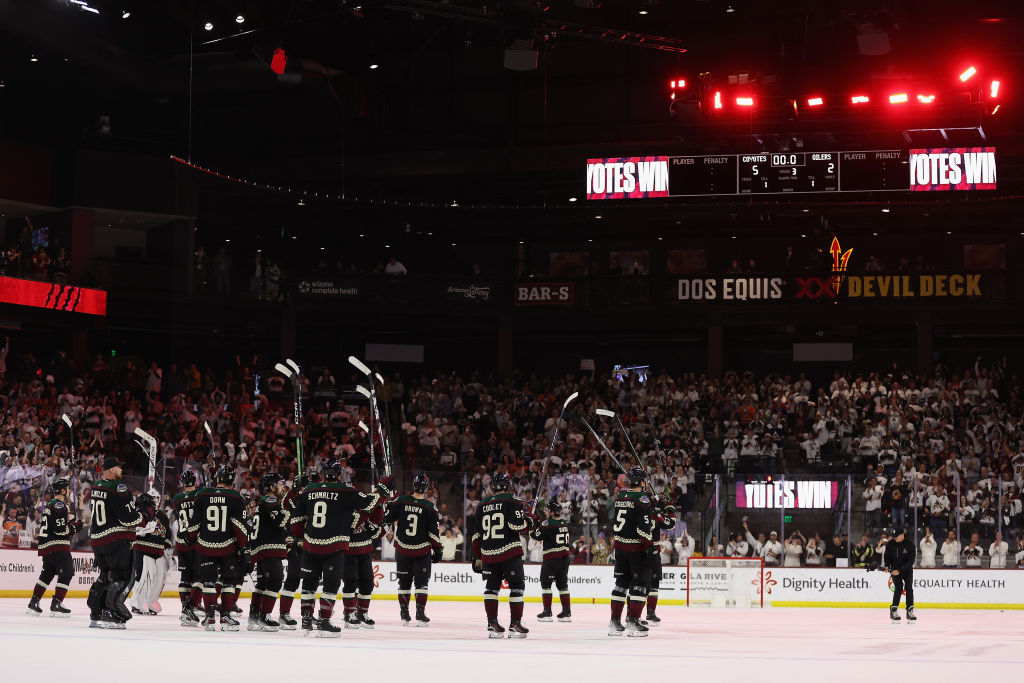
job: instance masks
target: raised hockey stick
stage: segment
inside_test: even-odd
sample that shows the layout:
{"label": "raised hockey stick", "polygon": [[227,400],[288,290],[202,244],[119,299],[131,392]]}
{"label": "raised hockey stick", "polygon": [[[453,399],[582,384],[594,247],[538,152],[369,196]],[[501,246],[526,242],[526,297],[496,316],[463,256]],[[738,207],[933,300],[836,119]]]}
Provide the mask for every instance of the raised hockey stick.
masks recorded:
{"label": "raised hockey stick", "polygon": [[[384,409],[383,434],[386,441],[383,446],[390,462],[392,452],[390,434],[392,425],[391,420],[389,402],[386,395],[383,403]],[[384,379],[379,373],[375,373],[374,376],[380,384],[382,390],[386,388]]]}
{"label": "raised hockey stick", "polygon": [[76,453],[75,446],[75,438],[73,422],[68,414],[62,414],[62,420],[69,429],[69,436],[71,469],[73,498],[76,498],[75,503],[75,510],[77,513],[77,502],[78,486]]}
{"label": "raised hockey stick", "polygon": [[[547,450],[545,455],[544,464],[541,481],[539,482],[537,490],[538,494],[543,494],[546,490],[543,485],[546,484],[548,471],[549,459],[556,443],[560,424],[570,403],[577,399],[580,393],[574,391],[564,402]],[[538,495],[533,502],[533,509],[536,509]]]}
{"label": "raised hockey stick", "polygon": [[157,443],[156,438],[151,435],[140,427],[136,427],[134,434],[143,442],[139,444],[143,451],[147,455],[149,464],[148,473],[148,480],[152,482],[151,490],[159,494],[160,500],[154,501],[158,506],[164,493],[164,484],[162,474],[158,476],[156,464],[157,460]]}
{"label": "raised hockey stick", "polygon": [[359,428],[368,436],[369,442],[370,471],[371,479],[371,485],[376,485],[377,481],[377,464],[376,460],[373,435],[370,434],[370,430],[364,422],[361,419],[358,423]]}
{"label": "raised hockey stick", "polygon": [[357,389],[369,399],[377,432],[380,437],[384,454],[384,471],[387,476],[391,476],[393,468],[389,442],[385,437],[380,422],[380,416],[376,396],[376,391],[374,379],[372,371],[364,363],[354,356],[349,356],[348,361],[360,372],[366,376],[369,381],[370,387],[368,395],[364,393],[358,385]]}
{"label": "raised hockey stick", "polygon": [[624,474],[628,474],[628,471],[621,463],[587,421],[580,415],[573,413],[569,413],[568,418],[576,420],[586,427],[602,449],[612,460],[615,464]]}

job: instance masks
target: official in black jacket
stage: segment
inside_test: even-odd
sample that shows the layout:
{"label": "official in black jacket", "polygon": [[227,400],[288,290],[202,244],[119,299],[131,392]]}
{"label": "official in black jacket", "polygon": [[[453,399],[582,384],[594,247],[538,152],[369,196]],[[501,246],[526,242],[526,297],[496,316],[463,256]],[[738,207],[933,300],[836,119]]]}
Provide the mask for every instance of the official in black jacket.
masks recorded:
{"label": "official in black jacket", "polygon": [[913,542],[906,540],[905,529],[899,528],[894,530],[894,536],[886,546],[883,563],[892,577],[893,587],[893,600],[890,610],[890,617],[892,621],[899,621],[897,610],[905,588],[906,594],[906,614],[908,622],[917,621],[914,614],[913,569],[916,558],[916,551]]}

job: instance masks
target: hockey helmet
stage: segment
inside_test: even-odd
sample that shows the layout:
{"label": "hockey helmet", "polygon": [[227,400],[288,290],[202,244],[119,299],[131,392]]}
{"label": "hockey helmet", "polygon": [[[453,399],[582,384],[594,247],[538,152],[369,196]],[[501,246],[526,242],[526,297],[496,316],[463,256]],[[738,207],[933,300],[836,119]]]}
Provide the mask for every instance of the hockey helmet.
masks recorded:
{"label": "hockey helmet", "polygon": [[269,472],[262,475],[259,481],[259,490],[262,494],[272,490],[277,486],[278,482],[283,481],[283,477],[279,474],[275,472]]}
{"label": "hockey helmet", "polygon": [[227,465],[222,465],[217,470],[214,477],[214,481],[218,484],[228,485],[229,486],[233,484],[235,479],[235,474],[232,468]]}
{"label": "hockey helmet", "polygon": [[416,475],[413,480],[413,490],[417,493],[425,493],[430,483],[429,477],[425,474],[421,473]]}
{"label": "hockey helmet", "polygon": [[69,487],[69,481],[65,478],[59,478],[50,484],[49,493],[54,496],[59,495],[66,495]]}
{"label": "hockey helmet", "polygon": [[496,472],[492,478],[492,486],[495,491],[502,491],[506,492],[512,489],[512,481],[508,474],[504,472]]}
{"label": "hockey helmet", "polygon": [[636,466],[631,467],[628,474],[629,483],[631,487],[635,487],[642,486],[647,480],[647,473],[642,467],[634,465]]}
{"label": "hockey helmet", "polygon": [[196,473],[191,470],[184,470],[179,476],[179,482],[183,487],[196,486],[198,481]]}
{"label": "hockey helmet", "polygon": [[340,480],[342,472],[342,465],[339,460],[332,458],[325,463],[322,467],[322,471],[325,481],[331,482],[335,482]]}

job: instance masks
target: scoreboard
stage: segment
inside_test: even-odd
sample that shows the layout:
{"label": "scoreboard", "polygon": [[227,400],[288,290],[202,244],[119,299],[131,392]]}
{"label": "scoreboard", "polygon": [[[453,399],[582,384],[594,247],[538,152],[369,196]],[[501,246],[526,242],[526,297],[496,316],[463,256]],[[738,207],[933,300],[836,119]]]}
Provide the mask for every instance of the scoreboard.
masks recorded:
{"label": "scoreboard", "polygon": [[[735,155],[724,157],[668,157],[670,196],[690,196],[716,194],[736,194],[740,195],[899,190],[908,191],[910,187],[909,156],[905,150],[858,152],[787,152]],[[684,169],[694,169],[719,168],[718,173],[700,174]]]}
{"label": "scoreboard", "polygon": [[988,147],[820,152],[782,152],[732,155],[623,157],[587,160],[587,199],[819,193],[995,189],[995,149]]}

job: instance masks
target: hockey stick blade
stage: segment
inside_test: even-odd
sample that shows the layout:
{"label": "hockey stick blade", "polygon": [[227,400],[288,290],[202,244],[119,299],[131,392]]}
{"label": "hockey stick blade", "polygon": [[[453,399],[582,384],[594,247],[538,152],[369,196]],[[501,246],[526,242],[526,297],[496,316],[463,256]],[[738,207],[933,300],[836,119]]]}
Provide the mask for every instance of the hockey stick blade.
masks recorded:
{"label": "hockey stick blade", "polygon": [[141,428],[137,426],[134,433],[141,439],[149,443],[155,442],[155,438]]}
{"label": "hockey stick blade", "polygon": [[359,428],[365,433],[369,433],[369,429],[365,423],[361,420],[360,420],[358,424]]}
{"label": "hockey stick blade", "polygon": [[208,436],[212,438],[212,431],[210,426],[209,423],[204,421],[204,429]]}
{"label": "hockey stick blade", "polygon": [[605,409],[599,408],[595,410],[596,414],[600,416],[612,418],[616,417],[615,412]]}
{"label": "hockey stick blade", "polygon": [[361,385],[356,385],[355,390],[369,400],[371,394],[370,390]]}
{"label": "hockey stick blade", "polygon": [[291,377],[293,373],[291,369],[287,366],[281,363],[275,364],[275,369],[286,377]]}
{"label": "hockey stick blade", "polygon": [[580,392],[573,392],[566,400],[563,404],[563,411],[565,411],[569,404],[578,398]]}
{"label": "hockey stick blade", "polygon": [[73,427],[72,422],[68,414],[64,414],[62,417],[62,421],[69,427]]}
{"label": "hockey stick blade", "polygon": [[296,375],[300,375],[301,373],[300,367],[290,358],[285,361],[288,366],[293,369]]}
{"label": "hockey stick blade", "polygon": [[372,375],[370,368],[365,365],[364,363],[354,356],[349,356],[348,361],[352,365],[363,374],[368,377]]}

